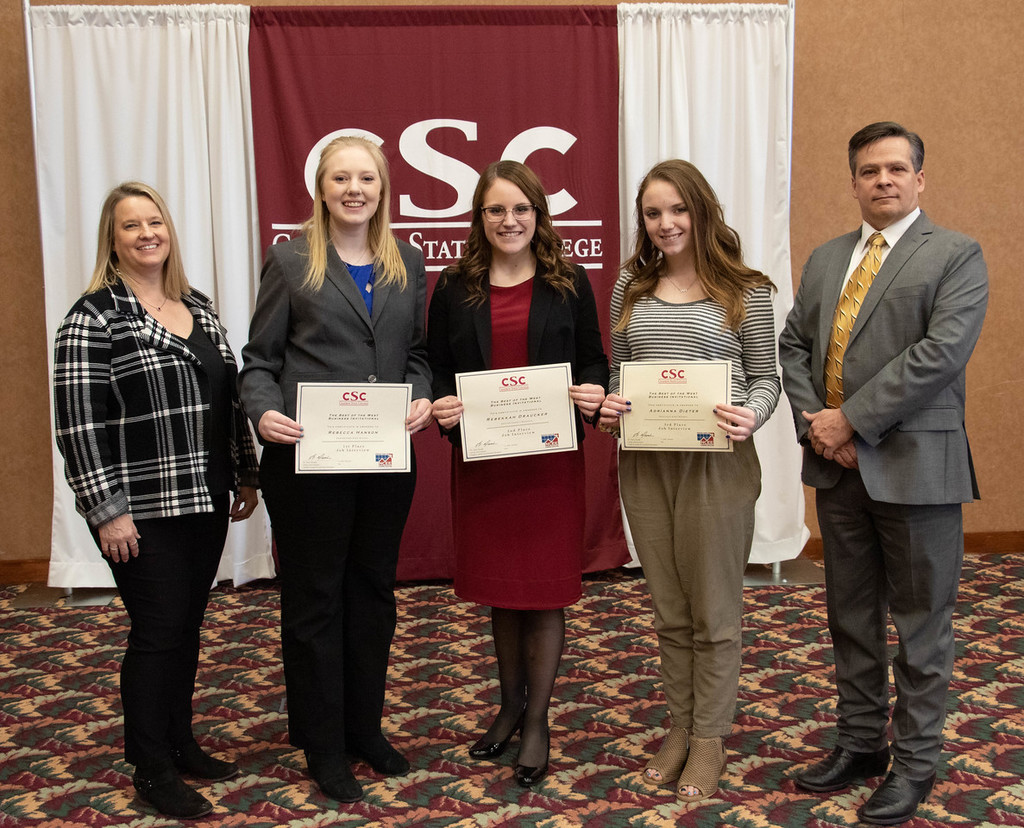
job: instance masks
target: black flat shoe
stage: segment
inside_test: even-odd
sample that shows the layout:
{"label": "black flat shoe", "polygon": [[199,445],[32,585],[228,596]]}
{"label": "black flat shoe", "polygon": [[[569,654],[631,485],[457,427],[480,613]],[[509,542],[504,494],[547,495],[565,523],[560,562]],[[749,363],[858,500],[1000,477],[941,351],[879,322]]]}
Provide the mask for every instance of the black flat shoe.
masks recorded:
{"label": "black flat shoe", "polygon": [[212,803],[188,785],[171,769],[154,778],[136,772],[133,776],[132,782],[140,798],[157,809],[161,814],[182,819],[196,819],[211,813],[213,809]]}
{"label": "black flat shoe", "polygon": [[514,770],[514,776],[519,785],[526,787],[530,787],[542,779],[547,774],[548,768],[548,764],[546,761],[542,766],[538,767],[525,766],[517,764]]}
{"label": "black flat shoe", "polygon": [[521,731],[525,715],[525,708],[513,727],[502,741],[488,741],[484,738],[480,739],[469,748],[469,754],[472,758],[481,759],[495,759],[504,753],[513,737]]}
{"label": "black flat shoe", "polygon": [[884,774],[889,763],[889,747],[874,752],[860,753],[836,747],[827,758],[805,769],[794,776],[795,785],[802,789],[815,792],[829,792],[848,787],[853,782]]}
{"label": "black flat shoe", "polygon": [[363,789],[352,773],[347,759],[342,754],[307,752],[305,754],[310,775],[325,795],[339,802],[348,803],[359,801],[363,798]]}
{"label": "black flat shoe", "polygon": [[370,737],[355,737],[346,735],[346,749],[349,754],[355,757],[366,761],[376,772],[387,775],[401,775],[407,773],[410,769],[410,763],[401,753],[392,746],[381,733]]}
{"label": "black flat shoe", "polygon": [[205,753],[197,743],[193,742],[183,747],[171,750],[172,761],[179,772],[186,773],[194,777],[211,781],[223,781],[237,776],[239,772],[238,764],[217,759]]}
{"label": "black flat shoe", "polygon": [[883,782],[857,812],[859,819],[865,823],[881,825],[895,825],[908,821],[914,816],[919,805],[926,800],[935,782],[935,773],[923,780],[917,781],[900,776],[890,771]]}

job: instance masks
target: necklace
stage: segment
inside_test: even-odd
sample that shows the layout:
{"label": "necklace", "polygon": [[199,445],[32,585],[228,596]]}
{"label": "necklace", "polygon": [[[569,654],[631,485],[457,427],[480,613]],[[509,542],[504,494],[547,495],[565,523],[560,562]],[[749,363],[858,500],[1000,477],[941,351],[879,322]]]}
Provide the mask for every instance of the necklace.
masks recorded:
{"label": "necklace", "polygon": [[[132,288],[132,291],[137,298],[146,305],[154,309],[158,312],[161,312],[163,307],[167,303],[168,299],[166,296],[159,305],[153,303],[145,299],[139,292]],[[115,268],[115,272],[122,281],[126,281],[124,274],[117,268]]]}
{"label": "necklace", "polygon": [[158,312],[162,311],[162,307],[168,302],[167,298],[165,297],[164,301],[159,305],[154,304],[146,300],[142,297],[137,294],[135,295],[146,305],[154,309]]}
{"label": "necklace", "polygon": [[695,277],[686,288],[680,288],[676,282],[671,278],[666,276],[672,285],[681,295],[684,295],[697,284],[699,278]]}

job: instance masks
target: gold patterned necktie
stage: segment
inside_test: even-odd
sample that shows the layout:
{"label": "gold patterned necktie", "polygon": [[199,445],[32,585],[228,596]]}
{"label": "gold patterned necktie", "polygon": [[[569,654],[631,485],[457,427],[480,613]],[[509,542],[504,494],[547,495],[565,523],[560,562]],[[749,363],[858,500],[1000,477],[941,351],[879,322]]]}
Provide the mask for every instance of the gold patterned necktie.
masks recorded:
{"label": "gold patterned necktie", "polygon": [[824,374],[826,393],[826,407],[838,408],[844,400],[843,381],[843,360],[850,334],[863,300],[880,267],[885,240],[880,232],[875,232],[868,239],[869,247],[863,258],[846,283],[836,308],[832,328],[832,334],[827,351]]}

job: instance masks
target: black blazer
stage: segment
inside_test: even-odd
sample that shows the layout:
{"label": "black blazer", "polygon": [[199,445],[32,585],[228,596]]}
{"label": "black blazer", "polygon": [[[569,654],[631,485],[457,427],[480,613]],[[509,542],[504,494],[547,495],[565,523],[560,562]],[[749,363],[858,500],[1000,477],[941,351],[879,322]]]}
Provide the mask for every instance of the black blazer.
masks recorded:
{"label": "black blazer", "polygon": [[[609,375],[608,362],[603,348],[596,305],[592,288],[583,268],[576,266],[574,278],[576,294],[563,297],[542,278],[539,264],[534,278],[531,304],[528,320],[528,365],[541,365],[567,362],[571,364],[574,384],[593,383],[607,389]],[[455,373],[491,370],[491,333],[489,285],[485,278],[483,286],[488,298],[482,303],[473,306],[467,303],[468,293],[457,272],[449,268],[440,278],[431,297],[428,314],[428,357],[433,377],[434,399],[456,394]],[[458,446],[460,438],[457,425],[445,435]],[[577,407],[575,414],[579,438],[583,437],[581,413]]]}

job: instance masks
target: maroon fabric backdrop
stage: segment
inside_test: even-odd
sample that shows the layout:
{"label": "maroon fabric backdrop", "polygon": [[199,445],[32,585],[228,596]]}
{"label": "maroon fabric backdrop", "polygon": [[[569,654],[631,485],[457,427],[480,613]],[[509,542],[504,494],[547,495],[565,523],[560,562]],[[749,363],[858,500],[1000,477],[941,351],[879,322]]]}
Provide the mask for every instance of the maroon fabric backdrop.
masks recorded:
{"label": "maroon fabric backdrop", "polygon": [[[607,305],[618,267],[617,25],[615,7],[360,7],[338,8],[253,7],[251,11],[250,64],[260,229],[263,247],[291,236],[311,212],[311,178],[321,146],[341,131],[370,134],[380,141],[392,168],[392,223],[397,235],[424,250],[431,292],[439,271],[459,257],[469,224],[471,195],[480,170],[499,157],[524,161],[539,174],[551,199],[552,214],[572,260],[588,269],[607,330]],[[399,568],[400,579],[448,578],[452,571],[448,443],[433,429],[414,436],[419,472],[417,492],[403,542]],[[614,440],[591,430],[584,442],[588,481],[588,517],[585,564],[588,571],[618,566],[627,559],[617,495]],[[493,527],[495,532],[515,532],[515,525]]]}

